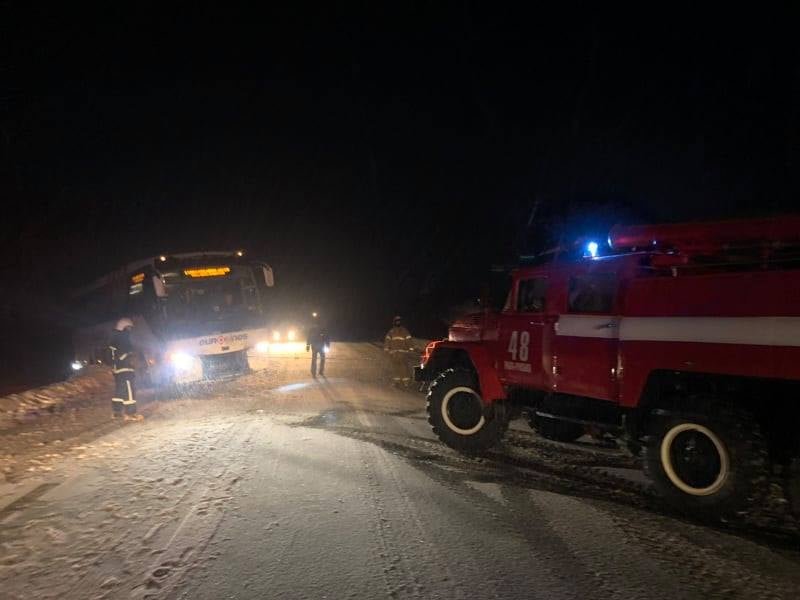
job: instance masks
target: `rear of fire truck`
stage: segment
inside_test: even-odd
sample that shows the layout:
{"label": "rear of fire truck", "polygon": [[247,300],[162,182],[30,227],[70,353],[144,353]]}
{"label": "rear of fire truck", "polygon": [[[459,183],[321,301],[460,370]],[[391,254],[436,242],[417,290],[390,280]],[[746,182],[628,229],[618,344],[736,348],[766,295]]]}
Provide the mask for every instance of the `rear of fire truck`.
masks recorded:
{"label": "rear of fire truck", "polygon": [[787,492],[794,489],[789,477],[800,450],[795,425],[800,417],[800,404],[796,402],[800,388],[800,217],[713,223],[617,228],[611,232],[610,243],[618,252],[650,246],[659,250],[648,255],[647,269],[630,280],[624,293],[624,311],[618,329],[619,407],[627,417],[627,436],[642,441],[644,468],[660,492],[676,506],[709,513],[734,512],[757,506],[772,472],[784,474]]}

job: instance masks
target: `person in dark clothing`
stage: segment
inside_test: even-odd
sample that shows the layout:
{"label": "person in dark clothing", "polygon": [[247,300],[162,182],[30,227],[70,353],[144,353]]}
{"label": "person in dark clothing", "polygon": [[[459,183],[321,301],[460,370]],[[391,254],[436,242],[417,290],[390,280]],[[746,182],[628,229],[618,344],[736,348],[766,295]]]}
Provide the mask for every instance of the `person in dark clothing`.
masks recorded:
{"label": "person in dark clothing", "polygon": [[130,318],[122,318],[117,323],[113,332],[110,345],[113,372],[115,383],[115,391],[112,400],[112,416],[116,419],[124,416],[125,420],[141,420],[143,416],[136,414],[136,406],[134,382],[135,382],[134,349],[130,337],[130,333],[134,325]]}
{"label": "person in dark clothing", "polygon": [[402,318],[396,315],[393,320],[393,325],[387,333],[384,342],[384,350],[389,353],[392,361],[393,369],[393,385],[398,386],[409,386],[411,381],[409,359],[414,353],[413,339],[409,331],[402,323]]}
{"label": "person in dark clothing", "polygon": [[317,372],[318,356],[319,358],[319,375],[324,377],[326,354],[330,347],[330,339],[325,328],[321,325],[315,312],[314,315],[314,321],[308,331],[306,349],[307,353],[310,349],[312,353],[311,368],[312,377],[316,378]]}

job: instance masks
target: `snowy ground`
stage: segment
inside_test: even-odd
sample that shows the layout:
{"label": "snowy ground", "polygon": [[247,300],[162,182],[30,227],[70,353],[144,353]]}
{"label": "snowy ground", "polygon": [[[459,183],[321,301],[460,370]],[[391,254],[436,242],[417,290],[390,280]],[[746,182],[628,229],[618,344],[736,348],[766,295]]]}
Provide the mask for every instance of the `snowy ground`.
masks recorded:
{"label": "snowy ground", "polygon": [[513,428],[506,446],[482,460],[464,459],[435,441],[425,420],[423,395],[392,389],[385,384],[388,371],[382,351],[369,344],[338,344],[330,359],[327,379],[313,380],[307,374],[306,355],[269,358],[259,371],[233,381],[196,388],[179,400],[148,400],[145,423],[121,425],[107,421],[108,403],[86,402],[83,407],[0,432],[0,463],[8,481],[0,486],[0,597],[5,598],[524,598],[797,598],[800,587],[800,555],[793,544],[681,520],[664,513],[623,453],[584,444],[562,445],[543,441],[521,426]]}

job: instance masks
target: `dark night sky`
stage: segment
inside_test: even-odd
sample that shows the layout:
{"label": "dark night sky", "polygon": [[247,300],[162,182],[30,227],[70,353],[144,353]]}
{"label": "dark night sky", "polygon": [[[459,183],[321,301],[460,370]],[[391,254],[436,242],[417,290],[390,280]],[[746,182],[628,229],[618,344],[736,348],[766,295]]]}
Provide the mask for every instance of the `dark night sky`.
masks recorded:
{"label": "dark night sky", "polygon": [[[612,222],[693,219],[797,211],[800,182],[800,67],[795,14],[769,13],[711,17],[628,13],[625,18],[534,14],[487,3],[364,3],[353,9],[291,6],[254,14],[199,2],[177,6],[110,3],[77,14],[72,4],[59,9],[0,3],[6,48],[0,66],[0,193],[5,200],[2,236],[5,319],[65,320],[56,301],[31,301],[138,257],[179,250],[244,247],[271,260],[288,298],[321,306],[344,331],[375,334],[397,310],[425,329],[447,306],[473,294],[491,264],[511,262],[517,254],[543,247],[545,235],[599,233]],[[536,200],[539,217],[527,233],[524,225]]]}

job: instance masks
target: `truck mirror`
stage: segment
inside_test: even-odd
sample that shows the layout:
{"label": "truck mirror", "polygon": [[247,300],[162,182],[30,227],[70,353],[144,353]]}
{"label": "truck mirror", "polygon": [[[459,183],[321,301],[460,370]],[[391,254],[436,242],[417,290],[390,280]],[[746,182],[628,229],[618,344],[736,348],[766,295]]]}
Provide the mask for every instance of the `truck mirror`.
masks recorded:
{"label": "truck mirror", "polygon": [[265,266],[262,267],[264,278],[265,283],[267,287],[274,287],[274,275],[271,267]]}

